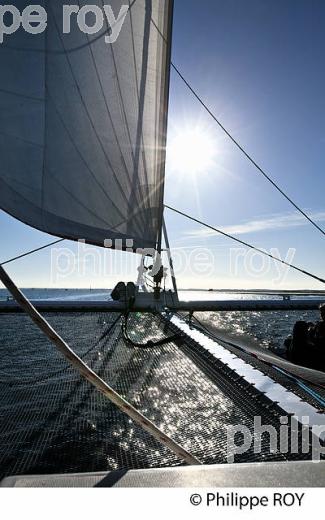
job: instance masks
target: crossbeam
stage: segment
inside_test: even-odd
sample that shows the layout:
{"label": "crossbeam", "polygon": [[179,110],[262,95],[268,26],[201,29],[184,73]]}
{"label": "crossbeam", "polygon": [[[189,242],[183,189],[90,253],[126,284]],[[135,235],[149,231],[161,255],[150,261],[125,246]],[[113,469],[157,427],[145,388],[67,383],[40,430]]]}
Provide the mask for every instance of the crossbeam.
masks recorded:
{"label": "crossbeam", "polygon": [[[238,311],[295,311],[318,310],[320,303],[325,303],[325,299],[314,299],[308,300],[304,299],[286,300],[242,300],[178,301],[169,296],[159,302],[155,301],[152,297],[148,298],[142,298],[136,301],[132,308],[133,312],[160,312],[166,308],[172,311],[197,312]],[[104,301],[52,301],[33,300],[32,303],[35,308],[42,312],[113,312],[120,313],[126,310],[125,302]],[[2,301],[0,304],[0,313],[13,313],[22,312],[21,307],[14,301]]]}

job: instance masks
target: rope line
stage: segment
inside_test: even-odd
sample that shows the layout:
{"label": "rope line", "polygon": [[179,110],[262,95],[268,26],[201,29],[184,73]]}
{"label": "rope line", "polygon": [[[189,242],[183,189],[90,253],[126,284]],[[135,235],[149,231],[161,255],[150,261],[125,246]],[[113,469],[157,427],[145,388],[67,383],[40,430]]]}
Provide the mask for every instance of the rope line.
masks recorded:
{"label": "rope line", "polygon": [[218,119],[212,111],[202,99],[199,95],[185,78],[180,71],[172,61],[171,66],[173,69],[198,101],[201,105],[207,112],[222,130],[253,165],[264,177],[267,181],[271,183],[274,188],[305,218],[320,232],[325,236],[325,231],[301,208],[293,201],[265,171],[240,144],[224,126]]}
{"label": "rope line", "polygon": [[148,340],[143,343],[137,342],[131,338],[128,332],[128,324],[129,312],[127,312],[124,317],[122,324],[122,329],[123,337],[126,343],[130,344],[133,348],[146,349],[153,348],[165,345],[172,342],[179,341],[184,336],[181,334],[175,334],[169,337],[163,338],[159,340],[155,341],[151,340]]}
{"label": "rope line", "polygon": [[303,274],[320,282],[325,284],[325,279],[319,277],[305,270],[287,262],[261,249],[256,247],[233,236],[223,231],[201,221],[185,213],[167,205],[165,205],[165,209],[166,208],[184,217],[205,227],[216,232],[217,233],[238,243],[246,247],[272,259]]}

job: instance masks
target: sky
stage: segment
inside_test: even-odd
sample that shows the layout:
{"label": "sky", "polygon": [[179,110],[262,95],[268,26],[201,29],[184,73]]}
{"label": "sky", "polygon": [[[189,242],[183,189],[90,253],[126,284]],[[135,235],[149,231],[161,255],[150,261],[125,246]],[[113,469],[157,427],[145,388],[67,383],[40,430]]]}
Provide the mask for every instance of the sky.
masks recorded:
{"label": "sky", "polygon": [[[296,203],[307,212],[325,229],[325,96],[325,31],[325,1],[319,0],[175,0],[172,60],[216,116],[249,153]],[[319,276],[324,277],[325,240],[323,235],[304,219],[259,173],[226,137],[173,70],[171,80],[165,196],[165,203],[293,263]],[[321,284],[291,270],[279,269],[276,263],[248,253],[239,245],[165,209],[165,215],[179,286],[185,288],[229,288],[324,289]],[[127,280],[136,278],[137,256],[88,248],[81,252],[75,269],[65,273],[64,258],[46,251],[8,266],[8,271],[21,287],[112,287],[119,278]],[[0,212],[1,261],[53,239],[29,227]],[[196,134],[200,136],[199,147],[208,157],[195,169],[192,142]],[[182,143],[189,153],[179,157],[172,150],[179,149],[179,137],[190,136]],[[54,275],[52,266],[62,260],[62,276]],[[76,251],[76,245],[66,241],[64,247]]]}

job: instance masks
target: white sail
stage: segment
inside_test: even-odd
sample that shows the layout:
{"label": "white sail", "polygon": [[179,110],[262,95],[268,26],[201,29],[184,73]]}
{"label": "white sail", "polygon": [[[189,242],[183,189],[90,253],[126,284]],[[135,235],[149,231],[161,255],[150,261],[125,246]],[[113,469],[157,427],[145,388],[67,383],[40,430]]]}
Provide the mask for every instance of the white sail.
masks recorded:
{"label": "white sail", "polygon": [[[85,34],[78,24],[77,12],[70,15],[70,33],[64,33],[63,7],[66,1],[39,2],[47,11],[47,29],[39,34],[30,34],[21,27],[13,34],[5,35],[0,48],[0,207],[16,218],[36,228],[51,234],[103,246],[105,240],[123,239],[123,247],[132,245],[136,248],[156,246],[162,223],[162,216],[169,74],[172,0],[146,0],[124,1],[110,0],[109,4],[118,24],[123,18],[123,4],[128,4],[128,10],[115,43],[106,43],[107,36],[115,37],[114,24],[110,26],[102,6],[109,3],[93,0],[79,3],[77,7],[96,6],[103,12],[103,26],[94,34]],[[101,17],[91,12],[85,17],[86,25],[100,27]],[[14,4],[22,12],[29,2],[19,0]]]}

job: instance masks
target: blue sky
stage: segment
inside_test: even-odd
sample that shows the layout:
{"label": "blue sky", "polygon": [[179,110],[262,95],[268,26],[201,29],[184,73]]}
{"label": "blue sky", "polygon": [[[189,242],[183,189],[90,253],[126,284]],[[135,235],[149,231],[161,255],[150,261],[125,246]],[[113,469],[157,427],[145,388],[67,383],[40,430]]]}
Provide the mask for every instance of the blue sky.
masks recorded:
{"label": "blue sky", "polygon": [[[325,43],[325,2],[320,0],[206,0],[199,2],[192,0],[175,0],[173,60],[192,85],[232,134],[295,201],[308,212],[325,228],[325,174],[325,69],[324,65]],[[169,123],[169,146],[183,129],[199,128],[213,142],[215,149],[213,160],[205,170],[196,174],[176,171],[168,155],[165,199],[166,203],[236,235],[240,238],[266,250],[277,248],[283,259],[290,249],[295,249],[294,263],[324,277],[325,239],[321,234],[302,219],[226,138],[176,75],[172,72]],[[173,250],[189,253],[194,248],[207,248],[213,257],[213,269],[200,273],[200,268],[183,270],[179,275],[179,284],[184,287],[230,287],[323,288],[320,284],[296,273],[279,273],[274,265],[260,266],[262,259],[238,256],[230,249],[238,246],[229,241],[206,232],[199,226],[167,211],[166,218]],[[7,268],[21,286],[110,287],[116,280],[116,276],[95,275],[85,261],[85,270],[61,280],[53,280],[50,275],[50,252],[43,252]],[[2,238],[0,261],[45,242],[49,237],[18,222],[0,212],[0,226]],[[135,277],[135,260],[125,260],[125,254],[105,252],[102,260],[109,266],[113,259],[123,264],[126,279]],[[255,272],[247,271],[247,265],[255,265]],[[66,243],[75,250],[75,244]]]}

